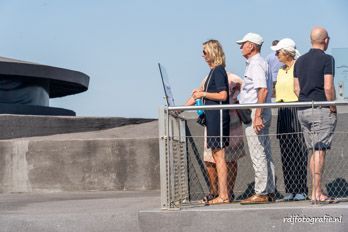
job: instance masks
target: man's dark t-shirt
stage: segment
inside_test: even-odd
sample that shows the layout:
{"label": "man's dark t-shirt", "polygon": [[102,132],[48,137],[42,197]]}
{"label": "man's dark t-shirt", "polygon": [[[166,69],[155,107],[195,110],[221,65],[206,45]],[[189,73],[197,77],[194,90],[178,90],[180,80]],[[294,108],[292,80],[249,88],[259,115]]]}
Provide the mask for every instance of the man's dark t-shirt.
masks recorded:
{"label": "man's dark t-shirt", "polygon": [[300,87],[299,102],[312,101],[327,101],[324,89],[324,75],[329,74],[334,75],[334,58],[323,51],[319,49],[310,49],[309,52],[299,57],[295,64],[294,69],[294,76],[298,78]]}

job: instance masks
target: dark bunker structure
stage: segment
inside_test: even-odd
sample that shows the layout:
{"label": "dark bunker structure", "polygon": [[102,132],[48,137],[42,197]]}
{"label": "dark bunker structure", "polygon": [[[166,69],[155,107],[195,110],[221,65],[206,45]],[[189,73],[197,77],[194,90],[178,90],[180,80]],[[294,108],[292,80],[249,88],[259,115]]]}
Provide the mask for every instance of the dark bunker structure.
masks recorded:
{"label": "dark bunker structure", "polygon": [[44,115],[69,116],[75,116],[76,114],[73,110],[61,108],[51,107],[49,105],[49,99],[76,94],[86,91],[88,89],[89,81],[89,76],[81,72],[55,67],[2,57],[0,57],[0,114]]}

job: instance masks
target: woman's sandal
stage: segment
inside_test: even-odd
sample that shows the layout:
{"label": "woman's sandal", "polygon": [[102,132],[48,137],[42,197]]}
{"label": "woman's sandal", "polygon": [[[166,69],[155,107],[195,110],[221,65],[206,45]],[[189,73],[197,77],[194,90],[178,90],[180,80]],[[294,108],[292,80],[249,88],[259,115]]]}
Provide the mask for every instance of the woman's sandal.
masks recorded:
{"label": "woman's sandal", "polygon": [[230,203],[229,199],[227,198],[228,199],[224,199],[220,197],[217,197],[213,199],[207,202],[206,201],[206,205],[213,205],[226,204]]}
{"label": "woman's sandal", "polygon": [[324,196],[325,196],[324,198],[316,200],[311,200],[311,204],[317,204],[315,203],[322,204],[329,204],[338,203],[337,199],[335,199],[335,198],[323,195]]}
{"label": "woman's sandal", "polygon": [[209,194],[205,196],[202,200],[203,203],[209,202],[210,201],[219,196],[215,194]]}
{"label": "woman's sandal", "polygon": [[337,200],[334,198],[327,196],[325,196],[327,197],[318,201],[320,205],[321,204],[330,204],[337,203]]}

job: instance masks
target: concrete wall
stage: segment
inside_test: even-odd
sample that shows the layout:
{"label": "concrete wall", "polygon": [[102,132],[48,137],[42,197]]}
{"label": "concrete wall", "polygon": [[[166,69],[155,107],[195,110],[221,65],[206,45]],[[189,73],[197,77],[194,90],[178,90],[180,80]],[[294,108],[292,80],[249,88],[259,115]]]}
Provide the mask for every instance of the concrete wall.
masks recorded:
{"label": "concrete wall", "polygon": [[[159,167],[158,122],[153,120],[152,122],[115,127],[114,128],[77,133],[60,134],[47,136],[0,140],[0,192],[27,192],[36,191],[41,192],[50,191],[125,190],[151,190],[160,188]],[[348,161],[346,153],[348,149],[347,132],[335,137],[334,149],[328,157],[324,177],[325,188],[330,192],[338,190],[344,196],[348,196],[348,185],[346,179],[348,175]],[[51,123],[47,117],[37,117],[5,116],[14,134],[21,134],[21,123],[25,124],[24,131],[30,127],[30,134],[57,133],[64,128],[68,131],[76,130],[77,125],[86,125],[90,129],[106,125],[101,123],[104,119],[96,119],[95,123],[91,118],[81,118],[77,117],[71,121],[64,123],[65,117],[51,121],[60,123],[56,129],[56,124],[52,123],[52,128],[47,127],[42,133],[40,130]],[[248,194],[252,189],[254,174],[249,155],[239,160],[239,169],[235,190],[238,195]],[[276,168],[278,190],[282,192],[284,188],[279,150],[278,141],[274,136],[272,140],[273,156]],[[195,122],[196,115],[194,113],[189,120],[188,126],[192,135],[202,135],[202,129]],[[348,132],[348,114],[339,114],[339,119],[336,131]],[[201,186],[194,185],[192,180],[190,188],[196,192],[202,192]],[[273,119],[271,133],[275,133],[276,115]],[[202,151],[203,143],[198,141],[195,148]],[[131,121],[125,120],[117,125],[127,124]],[[6,132],[6,124],[0,125]],[[110,121],[118,122],[114,119]]]}
{"label": "concrete wall", "polygon": [[[152,136],[152,132],[146,133],[151,136],[144,136],[144,130],[157,131],[157,122],[152,122],[141,125],[110,129],[97,133],[82,133],[7,140],[0,141],[0,192],[39,192],[72,191],[111,190],[148,190],[159,189],[159,165],[158,136]],[[125,131],[134,134],[133,138],[128,137]],[[142,137],[136,136],[135,132],[142,133]]]}
{"label": "concrete wall", "polygon": [[41,141],[8,141],[0,143],[1,154],[2,154],[0,163],[1,177],[0,192],[62,191],[114,190],[142,190],[159,189],[159,182],[158,143],[157,139],[111,140],[103,140]]}

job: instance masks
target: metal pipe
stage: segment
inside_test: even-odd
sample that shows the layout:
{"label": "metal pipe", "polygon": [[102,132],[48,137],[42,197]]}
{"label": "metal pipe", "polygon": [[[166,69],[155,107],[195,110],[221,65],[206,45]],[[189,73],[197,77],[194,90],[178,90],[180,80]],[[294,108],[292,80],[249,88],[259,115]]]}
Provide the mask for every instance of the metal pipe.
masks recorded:
{"label": "metal pipe", "polygon": [[337,106],[348,105],[348,101],[344,100],[342,101],[333,101],[311,102],[300,102],[278,103],[266,103],[258,104],[260,103],[254,104],[233,104],[217,105],[213,105],[191,106],[176,106],[168,107],[169,112],[170,111],[180,111],[201,110],[208,110],[229,109],[241,109],[262,108],[270,108],[291,107],[309,107],[307,108],[322,106],[330,106],[335,105]]}

